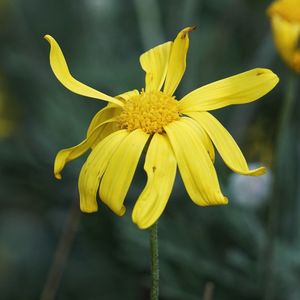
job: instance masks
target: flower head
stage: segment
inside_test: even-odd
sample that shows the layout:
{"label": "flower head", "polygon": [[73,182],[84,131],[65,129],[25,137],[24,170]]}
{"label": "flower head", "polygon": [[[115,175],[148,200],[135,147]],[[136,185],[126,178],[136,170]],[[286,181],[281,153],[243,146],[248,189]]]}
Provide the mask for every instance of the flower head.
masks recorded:
{"label": "flower head", "polygon": [[272,3],[269,7],[267,12],[271,19],[272,28],[274,40],[277,48],[279,52],[283,59],[291,69],[300,74],[300,0],[277,0]]}
{"label": "flower head", "polygon": [[179,100],[173,95],[185,71],[187,54],[189,43],[189,34],[194,28],[188,27],[179,32],[175,40],[160,45],[142,54],[140,58],[141,65],[146,74],[145,87],[141,92],[134,90],[112,97],[91,88],[73,78],[69,71],[61,49],[55,40],[49,35],[44,36],[50,44],[50,63],[53,71],[57,78],[66,88],[80,95],[107,101],[108,105],[95,115],[88,129],[86,139],[77,146],[62,150],[56,156],[54,168],[55,176],[60,180],[62,170],[67,162],[78,157],[91,148],[92,150],[81,170],[79,178],[80,208],[85,212],[98,211],[97,192],[104,203],[119,216],[125,213],[124,201],[143,149],[146,149],[144,168],[147,174],[147,182],[134,207],[132,215],[133,222],[141,228],[148,228],[160,217],[166,205],[172,190],[176,173],[178,167],[188,194],[196,204],[202,206],[225,204],[229,201],[221,192],[214,164],[214,144],[226,164],[235,172],[246,175],[260,175],[266,170],[262,167],[250,171],[241,150],[226,129],[208,111],[235,104],[244,104],[258,99],[271,90],[278,83],[278,77],[268,69],[254,69],[210,84],[196,89]]}

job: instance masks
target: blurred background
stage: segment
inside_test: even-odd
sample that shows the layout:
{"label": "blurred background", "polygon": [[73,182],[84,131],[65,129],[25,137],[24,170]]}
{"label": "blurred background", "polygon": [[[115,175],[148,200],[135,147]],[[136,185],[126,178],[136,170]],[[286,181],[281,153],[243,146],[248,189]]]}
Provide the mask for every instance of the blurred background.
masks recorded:
{"label": "blurred background", "polygon": [[[186,26],[197,25],[197,30],[190,35],[190,50],[188,55],[187,70],[176,94],[177,98],[202,85],[256,67],[270,67],[281,79],[280,84],[260,101],[242,106],[232,106],[212,113],[230,130],[251,165],[263,164],[269,168],[267,174],[256,179],[233,174],[218,157],[216,165],[223,191],[230,199],[229,206],[205,208],[197,207],[189,199],[179,176],[165,212],[159,221],[161,299],[188,300],[277,299],[300,300],[300,233],[299,150],[299,103],[295,101],[286,118],[282,117],[286,98],[299,95],[299,78],[292,74],[277,55],[265,10],[271,1],[253,0],[143,0],[77,0],[0,0],[0,259],[0,298],[6,300],[40,300],[149,299],[150,272],[149,267],[149,232],[140,230],[130,221],[131,209],[146,181],[142,162],[136,173],[134,181],[126,200],[128,213],[120,219],[101,204],[99,213],[89,214],[78,213],[77,181],[80,168],[86,157],[74,161],[65,168],[62,181],[55,180],[53,173],[53,159],[60,149],[72,146],[82,141],[91,118],[106,103],[69,93],[55,78],[49,66],[49,47],[42,35],[51,34],[60,43],[73,74],[77,79],[110,95],[115,95],[136,88],[144,88],[144,74],[137,60],[142,52],[162,42],[174,39],[178,31]],[[289,87],[292,80],[294,87],[293,92]]]}

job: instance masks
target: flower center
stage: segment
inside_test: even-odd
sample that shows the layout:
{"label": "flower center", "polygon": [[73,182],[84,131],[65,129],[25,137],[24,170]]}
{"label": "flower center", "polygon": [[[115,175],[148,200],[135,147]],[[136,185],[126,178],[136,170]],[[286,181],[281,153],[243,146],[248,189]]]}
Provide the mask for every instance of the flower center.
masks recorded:
{"label": "flower center", "polygon": [[147,92],[142,91],[140,94],[129,99],[125,104],[122,112],[119,117],[119,124],[122,129],[126,129],[130,131],[137,129],[141,129],[145,132],[149,134],[160,133],[164,132],[163,127],[171,122],[179,119],[178,101],[177,103],[174,96],[172,97],[165,94],[161,92]]}

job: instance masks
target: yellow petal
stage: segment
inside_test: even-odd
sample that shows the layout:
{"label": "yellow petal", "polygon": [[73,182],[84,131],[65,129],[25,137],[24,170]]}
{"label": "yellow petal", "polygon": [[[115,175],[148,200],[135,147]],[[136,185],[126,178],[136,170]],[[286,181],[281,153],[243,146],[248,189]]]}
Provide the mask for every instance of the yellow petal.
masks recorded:
{"label": "yellow petal", "polygon": [[177,163],[172,149],[166,136],[161,134],[155,134],[152,139],[148,148],[145,161],[144,168],[147,174],[147,183],[143,191],[139,197],[133,209],[132,218],[133,222],[137,224],[139,228],[144,229],[150,227],[160,216],[165,208],[173,187],[176,171]]}
{"label": "yellow petal", "polygon": [[57,153],[54,164],[54,174],[57,179],[61,179],[62,178],[61,174],[60,174],[64,167],[68,162],[77,158],[83,154],[97,142],[101,140],[100,136],[101,137],[103,126],[108,123],[117,121],[114,119],[110,119],[104,121],[96,127],[93,130],[87,138],[79,144],[73,147],[61,150]]}
{"label": "yellow petal", "polygon": [[227,166],[235,172],[240,174],[247,175],[257,176],[261,175],[265,173],[265,168],[261,167],[253,170],[249,170],[247,163],[241,151],[236,143],[230,134],[222,125],[217,119],[207,112],[194,112],[186,114],[195,120],[196,120],[201,127],[207,132]]}
{"label": "yellow petal", "polygon": [[196,126],[194,125],[195,121],[186,117],[182,117],[179,121],[175,121],[164,127],[166,131],[175,154],[177,161],[180,173],[187,191],[192,200],[198,205],[205,206],[212,205],[227,204],[228,200],[222,195],[218,181],[217,175],[212,162],[198,134],[197,130],[195,130]]}
{"label": "yellow petal", "polygon": [[89,136],[94,129],[106,120],[115,118],[121,113],[121,109],[119,107],[113,106],[109,103],[108,105],[95,114],[95,115],[91,121],[89,127],[87,131],[87,137]]}
{"label": "yellow petal", "polygon": [[131,182],[138,162],[143,149],[149,137],[149,135],[139,129],[136,130],[129,133],[129,134],[122,142],[111,158],[100,185],[100,198],[107,206],[117,214],[120,215],[124,214],[125,210],[123,203]]}
{"label": "yellow petal", "polygon": [[199,88],[188,94],[179,101],[179,108],[181,113],[184,113],[194,111],[204,111],[217,109],[228,105],[249,103],[258,99],[273,89],[280,79],[271,71],[267,69],[261,69],[257,68],[212,83]]}
{"label": "yellow petal", "polygon": [[186,58],[189,45],[189,40],[188,33],[194,30],[196,27],[187,27],[180,31],[173,43],[172,49],[171,51],[169,64],[167,72],[166,79],[164,86],[164,92],[169,95],[173,95],[176,89],[179,84],[184,73],[186,68]]}
{"label": "yellow petal", "polygon": [[140,61],[142,68],[146,73],[145,82],[145,92],[152,92],[159,91],[161,88],[165,79],[167,71],[170,55],[172,44],[172,42],[168,42],[151,49],[140,56]]}
{"label": "yellow petal", "polygon": [[109,96],[94,89],[80,82],[74,78],[71,75],[63,54],[61,49],[55,39],[49,35],[45,35],[45,39],[49,42],[50,46],[50,64],[53,71],[58,80],[68,89],[73,92],[80,95],[98,99],[110,102],[123,107],[123,103],[119,100]]}
{"label": "yellow petal", "polygon": [[104,139],[93,149],[86,162],[83,166],[80,173],[78,185],[80,196],[80,207],[83,212],[92,212],[97,211],[98,207],[96,199],[98,189],[100,180],[112,156],[122,141],[128,136],[128,132],[125,130],[119,130]]}
{"label": "yellow petal", "polygon": [[213,163],[215,162],[215,150],[211,140],[206,131],[196,122],[190,122],[189,124],[192,129],[196,132],[198,137],[201,141],[209,155]]}

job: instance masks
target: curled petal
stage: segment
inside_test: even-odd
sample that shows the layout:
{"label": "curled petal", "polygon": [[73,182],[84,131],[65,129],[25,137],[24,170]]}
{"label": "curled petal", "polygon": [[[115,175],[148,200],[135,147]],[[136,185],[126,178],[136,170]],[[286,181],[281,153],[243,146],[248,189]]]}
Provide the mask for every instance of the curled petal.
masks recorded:
{"label": "curled petal", "polygon": [[50,46],[50,64],[53,71],[58,80],[68,89],[73,92],[80,95],[92,98],[94,98],[106,101],[111,102],[119,106],[123,106],[123,103],[119,100],[109,96],[90,87],[82,83],[77,80],[71,75],[63,54],[61,49],[56,41],[53,37],[49,35],[45,35],[45,39],[49,42]]}
{"label": "curled petal", "polygon": [[144,168],[147,174],[147,183],[143,191],[139,197],[134,207],[132,215],[132,220],[142,229],[150,227],[160,216],[164,210],[172,190],[175,178],[177,165],[172,148],[166,136],[165,135],[156,133],[153,137],[148,148],[145,161]]}
{"label": "curled petal", "polygon": [[275,87],[279,80],[279,78],[271,71],[267,69],[261,69],[257,68],[252,70],[217,81],[199,88],[188,94],[179,101],[179,106],[180,112],[185,113],[195,111],[208,111],[235,104],[245,104],[256,100],[263,96]]}

